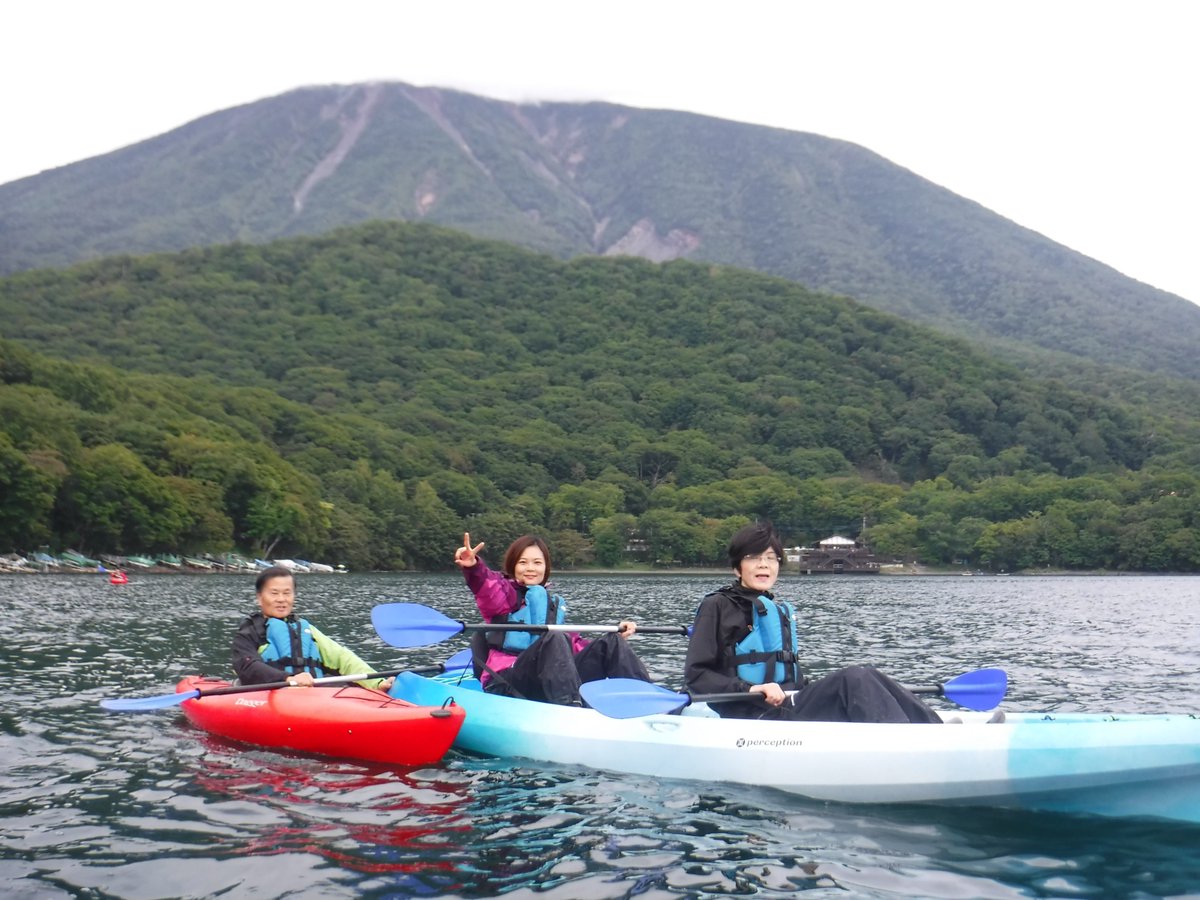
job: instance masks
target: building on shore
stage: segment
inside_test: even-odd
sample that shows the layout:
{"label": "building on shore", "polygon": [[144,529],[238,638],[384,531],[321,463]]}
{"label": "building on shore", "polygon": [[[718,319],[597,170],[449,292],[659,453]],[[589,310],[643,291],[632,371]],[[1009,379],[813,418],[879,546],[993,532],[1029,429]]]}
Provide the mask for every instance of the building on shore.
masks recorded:
{"label": "building on shore", "polygon": [[818,542],[816,547],[799,547],[785,548],[785,556],[787,563],[796,565],[800,574],[880,574],[880,563],[868,546],[863,542],[835,535]]}

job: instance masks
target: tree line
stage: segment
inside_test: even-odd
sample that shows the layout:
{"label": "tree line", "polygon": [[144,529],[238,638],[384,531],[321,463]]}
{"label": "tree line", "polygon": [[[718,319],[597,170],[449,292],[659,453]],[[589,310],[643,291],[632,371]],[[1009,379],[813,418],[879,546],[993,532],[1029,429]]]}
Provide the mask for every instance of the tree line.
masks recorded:
{"label": "tree line", "polygon": [[1195,483],[1197,423],[1145,402],[1128,405],[1051,380],[1037,380],[972,348],[847,301],[737,269],[625,259],[557,260],[419,225],[375,224],[314,238],[141,257],[113,257],[65,270],[25,273],[0,280],[0,490],[0,549],[76,548],[89,553],[246,551],[336,561],[356,568],[441,569],[464,529],[496,548],[525,530],[548,534],[561,565],[717,564],[730,533],[750,518],[770,518],[794,544],[820,540],[833,523],[871,522],[870,543],[883,556],[1013,571],[1041,566],[1194,572],[1200,562]]}

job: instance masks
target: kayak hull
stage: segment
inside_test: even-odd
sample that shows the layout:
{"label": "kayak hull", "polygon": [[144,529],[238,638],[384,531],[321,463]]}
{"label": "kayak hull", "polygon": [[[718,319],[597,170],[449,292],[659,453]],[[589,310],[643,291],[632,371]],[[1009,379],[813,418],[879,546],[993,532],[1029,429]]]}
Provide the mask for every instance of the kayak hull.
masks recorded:
{"label": "kayak hull", "polygon": [[987,723],[988,713],[957,713],[963,724],[929,725],[722,720],[698,704],[680,714],[612,720],[591,709],[564,707],[484,694],[473,680],[430,679],[408,673],[397,678],[392,694],[415,703],[436,705],[451,699],[466,710],[466,720],[455,741],[455,748],[482,755],[526,758],[666,778],[737,783],[774,788],[820,800],[865,803],[931,803],[1022,808],[1116,816],[1143,816],[1200,823],[1200,718],[1189,715],[1008,714],[1005,723]]}
{"label": "kayak hull", "polygon": [[[189,721],[201,729],[232,740],[272,748],[406,766],[421,765],[439,761],[449,749],[464,720],[464,710],[454,704],[425,706],[390,697],[382,692],[351,684],[332,688],[288,688],[199,697],[183,701],[182,708]],[[177,684],[176,692],[203,691],[230,686],[228,682],[189,675]]]}

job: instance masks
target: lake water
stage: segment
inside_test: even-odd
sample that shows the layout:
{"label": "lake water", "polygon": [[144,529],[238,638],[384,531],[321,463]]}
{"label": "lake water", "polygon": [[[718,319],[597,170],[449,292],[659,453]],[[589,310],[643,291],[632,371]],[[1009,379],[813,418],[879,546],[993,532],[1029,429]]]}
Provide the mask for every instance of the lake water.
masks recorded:
{"label": "lake water", "polygon": [[[194,730],[176,707],[152,713],[108,713],[96,701],[168,693],[185,673],[227,674],[231,631],[254,603],[250,576],[135,576],[132,584],[114,587],[97,575],[0,577],[0,682],[6,698],[0,718],[0,898],[170,898],[531,897],[573,898],[747,896],[976,898],[1200,896],[1200,826],[1002,811],[843,805],[807,801],[765,789],[668,781],[520,761],[448,756],[442,764],[411,770],[292,755],[235,745]],[[1011,678],[1005,710],[1200,712],[1200,579],[1166,577],[954,577],[784,578],[780,595],[798,598],[807,616],[807,667],[812,673],[854,662],[872,662],[908,683],[932,683],[981,666],[1003,666]],[[475,619],[471,598],[458,575],[301,576],[299,610],[382,669],[439,662],[466,645],[462,636],[425,649],[398,651],[380,642],[369,624],[372,605],[396,601],[426,602],[457,618]],[[645,624],[687,623],[700,597],[722,577],[566,575],[556,579],[578,622],[612,622],[629,613]],[[657,679],[678,688],[684,638],[640,635],[635,645]]]}

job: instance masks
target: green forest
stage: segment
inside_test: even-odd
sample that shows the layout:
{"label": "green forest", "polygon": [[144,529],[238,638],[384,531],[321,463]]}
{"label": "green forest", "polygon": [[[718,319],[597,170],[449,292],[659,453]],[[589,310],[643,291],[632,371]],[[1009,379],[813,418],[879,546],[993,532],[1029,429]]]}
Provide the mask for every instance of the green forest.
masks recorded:
{"label": "green forest", "polygon": [[890,315],[775,278],[708,264],[597,257],[565,261],[419,224],[374,223],[317,237],[101,260],[66,269],[25,272],[0,280],[0,552],[72,548],[88,553],[227,552],[321,559],[360,569],[445,569],[464,530],[496,551],[525,530],[546,534],[558,566],[721,565],[728,535],[750,519],[770,518],[792,545],[855,532],[865,518],[874,550],[886,558],[1010,571],[1046,568],[1156,572],[1200,570],[1197,420],[1142,400],[1136,404],[1046,379]]}

